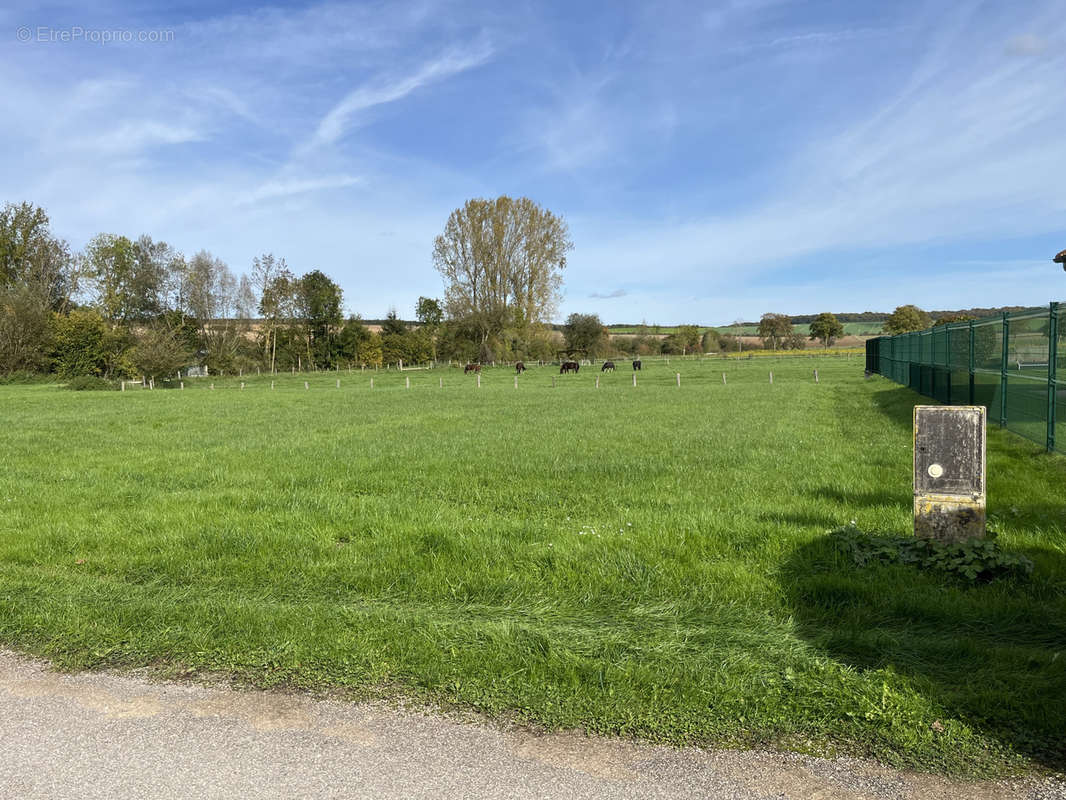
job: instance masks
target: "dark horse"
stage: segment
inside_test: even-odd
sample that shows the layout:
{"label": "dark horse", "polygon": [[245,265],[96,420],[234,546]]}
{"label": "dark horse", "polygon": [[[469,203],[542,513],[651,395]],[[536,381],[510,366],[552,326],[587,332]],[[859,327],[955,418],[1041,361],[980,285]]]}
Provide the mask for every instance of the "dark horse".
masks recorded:
{"label": "dark horse", "polygon": [[576,374],[579,370],[579,364],[575,361],[564,361],[561,365],[560,374],[572,372]]}
{"label": "dark horse", "polygon": [[472,364],[468,363],[464,369],[464,374],[467,374],[471,372],[480,373],[481,371],[481,364]]}
{"label": "dark horse", "polygon": [[525,362],[519,361],[515,364],[516,371],[516,375],[520,374],[526,370],[524,363]]}
{"label": "dark horse", "polygon": [[635,360],[631,363],[633,363],[633,370],[635,371],[639,371],[642,369],[642,365],[640,360]]}
{"label": "dark horse", "polygon": [[601,368],[601,372],[611,371],[612,373],[615,369],[615,365],[613,361],[605,361]]}

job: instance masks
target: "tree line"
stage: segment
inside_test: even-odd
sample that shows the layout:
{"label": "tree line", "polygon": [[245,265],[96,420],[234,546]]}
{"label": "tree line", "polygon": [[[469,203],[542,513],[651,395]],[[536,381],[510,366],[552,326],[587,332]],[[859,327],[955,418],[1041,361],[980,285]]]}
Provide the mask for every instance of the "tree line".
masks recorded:
{"label": "tree line", "polygon": [[[93,237],[80,253],[53,232],[46,210],[27,202],[6,205],[0,213],[0,373],[52,373],[60,377],[91,376],[114,378],[144,375],[169,376],[191,365],[206,366],[211,373],[259,369],[329,368],[345,362],[378,366],[385,362],[429,360],[434,354],[429,330],[416,330],[390,312],[379,332],[372,331],[356,317],[343,318],[343,291],[329,276],[315,268],[298,276],[283,259],[270,254],[254,257],[249,273],[235,274],[227,264],[204,249],[189,257],[146,234],[136,238],[106,232]],[[419,309],[432,320],[436,303],[425,298]]]}
{"label": "tree line", "polygon": [[[238,273],[206,249],[187,257],[165,241],[101,232],[77,253],[53,231],[47,212],[31,203],[6,204],[0,214],[0,373],[51,373],[63,378],[93,376],[109,379],[144,375],[166,377],[193,365],[214,372],[332,368],[346,363],[375,367],[399,362],[553,360],[561,350],[551,322],[561,297],[562,278],[572,244],[565,220],[527,198],[474,198],[452,212],[432,247],[432,261],[444,284],[443,298],[419,297],[415,323],[403,322],[393,308],[375,331],[357,316],[344,317],[342,289],[318,268],[299,274],[271,252],[254,257],[248,272]],[[566,352],[591,356],[673,354],[741,349],[740,338],[689,325],[678,326],[663,338],[642,325],[633,336],[613,337],[595,314],[571,314],[561,328]],[[760,333],[775,350],[804,343],[784,315],[769,314],[760,323]],[[843,332],[834,315],[821,314],[811,322],[810,335],[828,345]]]}

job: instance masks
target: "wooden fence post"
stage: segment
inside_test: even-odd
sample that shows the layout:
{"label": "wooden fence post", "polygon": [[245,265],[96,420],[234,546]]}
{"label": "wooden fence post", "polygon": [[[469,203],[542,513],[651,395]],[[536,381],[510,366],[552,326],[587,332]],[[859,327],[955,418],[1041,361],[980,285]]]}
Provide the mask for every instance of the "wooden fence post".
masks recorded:
{"label": "wooden fence post", "polygon": [[773,384],[773,374],[771,370],[769,373],[769,383],[772,384]]}
{"label": "wooden fence post", "polygon": [[477,387],[481,389],[481,375],[479,371],[477,374]]}
{"label": "wooden fence post", "polygon": [[819,383],[819,378],[818,371],[816,368],[814,371],[814,379],[816,384]]}
{"label": "wooden fence post", "polygon": [[409,376],[405,376],[405,385],[406,389],[410,389],[410,380]]}
{"label": "wooden fence post", "polygon": [[681,378],[680,373],[676,373],[676,379],[677,387],[680,388],[681,384]]}
{"label": "wooden fence post", "polygon": [[722,379],[723,385],[727,385],[727,381],[726,374],[724,371],[722,374]]}
{"label": "wooden fence post", "polygon": [[637,377],[635,372],[634,371],[632,378],[632,383],[633,387],[637,387]]}
{"label": "wooden fence post", "polygon": [[307,381],[304,382],[305,387],[305,391],[309,389],[309,385]]}

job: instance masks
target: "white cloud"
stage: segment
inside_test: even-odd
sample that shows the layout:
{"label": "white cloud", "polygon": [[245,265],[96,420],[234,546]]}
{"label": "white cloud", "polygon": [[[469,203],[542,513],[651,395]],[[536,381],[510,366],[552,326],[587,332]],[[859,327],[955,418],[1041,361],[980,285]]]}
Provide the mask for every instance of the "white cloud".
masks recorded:
{"label": "white cloud", "polygon": [[452,51],[423,64],[415,72],[402,76],[380,77],[351,91],[321,119],[312,137],[305,145],[304,150],[333,143],[360,121],[357,117],[358,113],[380,105],[395,102],[423,87],[440,81],[485,63],[492,56],[492,50],[485,43],[469,51]]}
{"label": "white cloud", "polygon": [[249,204],[329,189],[345,188],[361,183],[362,179],[355,176],[339,175],[330,177],[280,180],[272,180],[262,184],[252,191],[238,197],[238,204]]}

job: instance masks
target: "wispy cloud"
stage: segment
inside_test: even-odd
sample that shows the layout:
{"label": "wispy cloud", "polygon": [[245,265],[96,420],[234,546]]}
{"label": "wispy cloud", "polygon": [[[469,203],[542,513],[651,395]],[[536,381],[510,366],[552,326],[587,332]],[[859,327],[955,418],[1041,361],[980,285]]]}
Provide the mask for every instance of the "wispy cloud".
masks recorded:
{"label": "wispy cloud", "polygon": [[627,294],[626,290],[622,289],[618,289],[605,293],[593,292],[588,295],[589,298],[598,299],[615,299],[625,297]]}
{"label": "wispy cloud", "polygon": [[237,201],[240,204],[250,204],[318,191],[350,187],[363,182],[359,177],[346,175],[328,177],[281,180],[272,180],[264,183],[253,190],[239,197]]}
{"label": "wispy cloud", "polygon": [[352,127],[360,122],[359,113],[375,107],[398,101],[422,88],[483,64],[492,56],[492,48],[486,43],[482,43],[469,50],[448,52],[423,64],[413,72],[400,76],[380,76],[351,91],[321,119],[313,135],[305,145],[304,150],[334,143]]}

